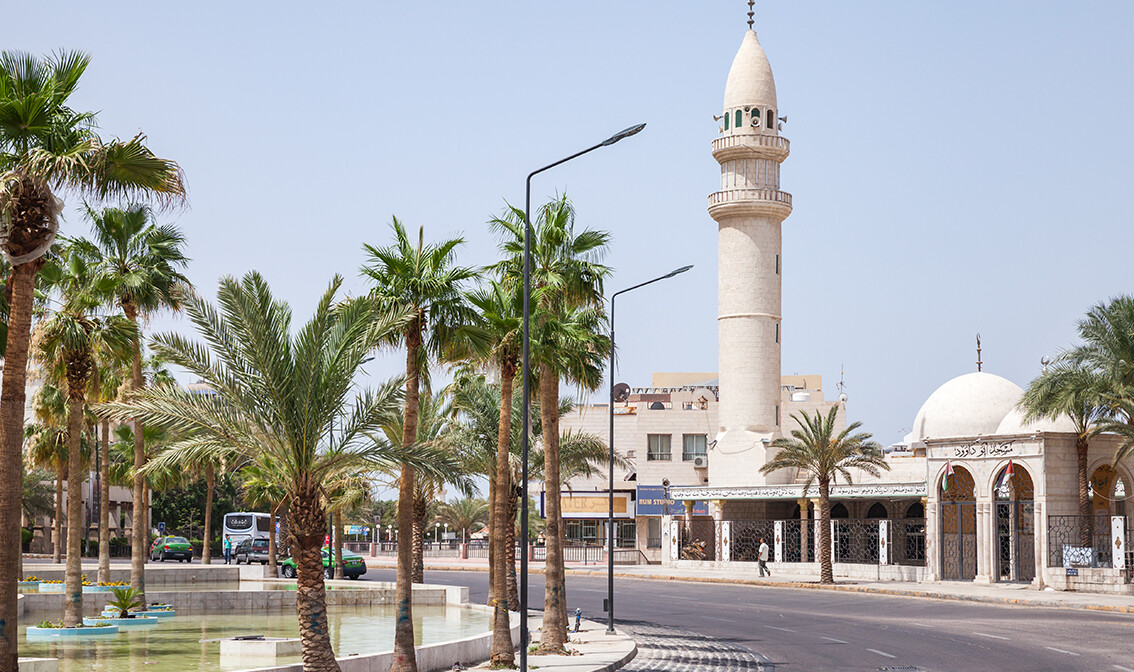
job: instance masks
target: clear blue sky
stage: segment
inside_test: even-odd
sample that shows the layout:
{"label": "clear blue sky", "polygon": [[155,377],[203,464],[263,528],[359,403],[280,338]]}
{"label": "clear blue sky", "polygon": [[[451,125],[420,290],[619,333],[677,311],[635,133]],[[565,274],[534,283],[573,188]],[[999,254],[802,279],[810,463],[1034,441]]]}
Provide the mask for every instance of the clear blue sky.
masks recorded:
{"label": "clear blue sky", "polygon": [[[190,186],[191,208],[165,217],[183,227],[190,238],[191,278],[210,296],[218,277],[258,268],[303,317],[334,272],[358,293],[362,242],[385,243],[391,214],[435,237],[463,232],[467,264],[488,263],[496,250],[484,222],[508,201],[522,204],[524,174],[641,120],[650,124],[643,134],[537,178],[537,199],[567,190],[584,225],[612,231],[613,291],[690,263],[694,271],[619,300],[620,380],[645,386],[654,370],[716,370],[716,226],[706,213],[706,196],[719,185],[719,169],[710,154],[727,71],[746,27],[742,0],[515,2],[485,3],[372,2],[368,3],[15,3],[0,26],[2,47],[44,53],[60,47],[83,49],[94,57],[76,102],[97,111],[104,134],[127,136],[144,129],[155,151],[182,163]],[[783,371],[823,374],[829,396],[845,364],[850,414],[885,443],[896,441],[934,387],[975,367],[974,334],[983,334],[985,369],[1024,385],[1039,369],[1039,359],[1074,341],[1074,323],[1090,305],[1131,289],[1134,127],[1131,123],[1134,4],[1127,2],[893,2],[758,2],[756,27],[773,66],[793,152],[781,171],[783,188],[794,194],[795,211],[784,225]],[[398,371],[398,356],[370,364],[376,377]],[[70,209],[64,231],[83,234],[86,223]],[[153,327],[185,329],[185,323],[162,316]]]}

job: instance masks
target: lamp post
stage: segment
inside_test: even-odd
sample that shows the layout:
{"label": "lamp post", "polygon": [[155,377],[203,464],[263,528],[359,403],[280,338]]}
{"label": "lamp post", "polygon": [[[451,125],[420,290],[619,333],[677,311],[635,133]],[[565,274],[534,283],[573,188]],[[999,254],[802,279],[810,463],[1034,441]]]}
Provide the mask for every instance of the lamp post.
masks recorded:
{"label": "lamp post", "polygon": [[608,634],[614,634],[614,560],[613,556],[615,544],[614,517],[614,419],[615,353],[615,299],[620,295],[656,282],[673,277],[692,269],[693,265],[686,265],[667,274],[616,292],[610,297],[610,362],[609,385],[609,438],[608,442],[609,456],[608,519],[608,595],[607,599],[608,613]]}
{"label": "lamp post", "polygon": [[644,123],[623,130],[595,145],[533,171],[527,176],[526,185],[524,219],[523,302],[522,391],[523,396],[522,429],[522,461],[521,534],[522,544],[519,594],[520,604],[520,672],[527,672],[528,618],[527,614],[528,600],[528,474],[530,407],[530,367],[529,362],[530,340],[530,284],[531,250],[530,196],[532,178],[538,174],[602,147],[608,146],[638,133],[646,127]]}

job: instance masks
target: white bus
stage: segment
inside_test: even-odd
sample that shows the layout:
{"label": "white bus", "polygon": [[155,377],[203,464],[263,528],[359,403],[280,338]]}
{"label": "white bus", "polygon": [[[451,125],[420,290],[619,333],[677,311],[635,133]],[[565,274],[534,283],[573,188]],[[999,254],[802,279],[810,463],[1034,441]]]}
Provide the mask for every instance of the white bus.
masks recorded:
{"label": "white bus", "polygon": [[231,539],[233,549],[242,541],[250,538],[269,538],[269,532],[270,518],[269,514],[250,512],[235,512],[224,515],[222,545],[225,538]]}

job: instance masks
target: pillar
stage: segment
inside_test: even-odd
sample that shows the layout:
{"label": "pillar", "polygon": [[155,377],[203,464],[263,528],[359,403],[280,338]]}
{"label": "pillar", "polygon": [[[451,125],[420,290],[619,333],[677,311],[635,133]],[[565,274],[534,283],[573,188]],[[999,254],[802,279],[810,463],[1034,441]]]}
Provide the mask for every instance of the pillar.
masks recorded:
{"label": "pillar", "polygon": [[804,498],[797,501],[800,509],[800,562],[807,562],[808,552],[809,547],[808,540],[808,523],[809,517],[808,506],[809,500]]}
{"label": "pillar", "polygon": [[941,579],[942,573],[940,565],[941,560],[939,547],[940,533],[938,507],[936,499],[930,501],[928,497],[922,500],[925,513],[925,556],[926,566],[925,581],[937,581]]}
{"label": "pillar", "polygon": [[976,551],[977,567],[974,582],[979,583],[989,583],[993,581],[990,566],[992,559],[993,545],[990,541],[992,536],[989,510],[991,505],[987,500],[982,501],[978,498],[976,506],[977,512],[976,521]]}
{"label": "pillar", "polygon": [[1044,573],[1046,565],[1047,532],[1043,514],[1043,503],[1039,501],[1033,501],[1034,531],[1035,575],[1031,585],[1037,589],[1045,588]]}

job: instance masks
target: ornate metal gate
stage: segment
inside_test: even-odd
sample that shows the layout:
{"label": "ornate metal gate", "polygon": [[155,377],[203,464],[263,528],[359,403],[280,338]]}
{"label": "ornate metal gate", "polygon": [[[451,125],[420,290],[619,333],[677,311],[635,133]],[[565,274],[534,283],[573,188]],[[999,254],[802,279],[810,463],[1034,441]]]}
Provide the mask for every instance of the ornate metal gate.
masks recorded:
{"label": "ornate metal gate", "polygon": [[977,563],[976,514],[976,501],[943,501],[940,505],[940,515],[939,528],[941,540],[941,564],[942,580],[971,580],[975,578]]}
{"label": "ornate metal gate", "polygon": [[1035,576],[1035,552],[1034,503],[1030,501],[997,501],[996,506],[996,518],[998,561],[998,576],[1000,581],[1032,581]]}

